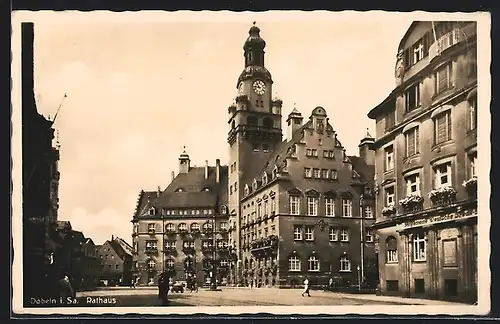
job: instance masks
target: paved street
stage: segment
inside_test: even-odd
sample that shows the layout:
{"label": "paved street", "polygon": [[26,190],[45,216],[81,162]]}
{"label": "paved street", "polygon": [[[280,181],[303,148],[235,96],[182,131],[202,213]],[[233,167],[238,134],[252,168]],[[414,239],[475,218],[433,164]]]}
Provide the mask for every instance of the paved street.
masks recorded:
{"label": "paved street", "polygon": [[[424,304],[437,305],[448,304],[445,302],[418,300],[395,297],[386,297],[371,295],[356,295],[318,291],[311,291],[311,297],[302,297],[300,289],[286,289],[264,288],[255,289],[243,288],[222,288],[222,291],[209,291],[201,288],[198,293],[185,292],[169,294],[170,306],[289,306],[304,306],[339,305],[420,305]],[[157,296],[157,288],[145,288],[133,289],[129,288],[109,289],[77,293],[78,306],[86,307],[93,306],[115,306],[119,307],[142,306],[160,306]],[[117,301],[109,303],[113,297]]]}

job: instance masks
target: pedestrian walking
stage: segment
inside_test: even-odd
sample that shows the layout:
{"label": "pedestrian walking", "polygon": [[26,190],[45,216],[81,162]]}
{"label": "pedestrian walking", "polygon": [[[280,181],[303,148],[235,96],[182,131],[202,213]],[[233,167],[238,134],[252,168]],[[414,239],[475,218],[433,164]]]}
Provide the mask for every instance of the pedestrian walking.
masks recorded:
{"label": "pedestrian walking", "polygon": [[57,291],[60,298],[66,303],[68,298],[76,298],[76,296],[75,292],[67,275],[63,273],[60,277],[56,284],[57,286]]}
{"label": "pedestrian walking", "polygon": [[307,296],[310,297],[311,297],[309,291],[309,281],[307,277],[305,277],[305,279],[303,283],[304,285],[304,290],[302,294],[302,298],[303,297],[305,296],[303,295],[307,293]]}
{"label": "pedestrian walking", "polygon": [[328,289],[331,291],[333,291],[333,278],[330,278],[329,280]]}
{"label": "pedestrian walking", "polygon": [[161,273],[158,279],[158,284],[159,294],[158,296],[161,301],[163,307],[164,306],[168,305],[168,298],[169,282],[169,278],[165,271]]}

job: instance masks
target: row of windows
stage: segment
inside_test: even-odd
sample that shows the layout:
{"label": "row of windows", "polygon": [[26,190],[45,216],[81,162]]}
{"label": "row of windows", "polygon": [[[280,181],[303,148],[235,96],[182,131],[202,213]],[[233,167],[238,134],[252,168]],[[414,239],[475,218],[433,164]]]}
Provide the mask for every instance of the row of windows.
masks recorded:
{"label": "row of windows", "polygon": [[272,235],[276,235],[276,230],[274,225],[272,225],[270,232],[267,227],[262,231],[260,228],[258,231],[252,230],[251,232],[245,233],[245,230],[243,230],[242,239],[243,237],[243,243],[250,242],[257,239],[269,237],[267,236]]}
{"label": "row of windows", "polygon": [[[175,261],[172,259],[167,259],[165,262],[166,267],[171,268],[175,267]],[[148,267],[152,269],[156,268],[157,263],[154,259],[150,259],[147,263]],[[226,267],[229,265],[229,261],[224,259],[220,259],[222,260],[219,260],[219,265],[222,267]],[[193,261],[191,258],[187,258],[184,263],[185,266],[193,266]],[[205,267],[211,266],[213,264],[208,260],[204,260],[203,263]]]}
{"label": "row of windows", "polygon": [[[453,187],[452,178],[453,180],[452,163],[449,161],[434,166],[433,171],[433,185],[434,189],[449,187]],[[405,177],[404,179],[406,186],[406,196],[415,195],[421,196],[421,170],[416,170],[412,174]],[[384,188],[386,206],[395,205],[395,185],[393,184]],[[468,155],[468,173],[471,178],[476,176],[477,152],[472,154]]]}
{"label": "row of windows", "polygon": [[[298,256],[293,256],[289,258],[289,272],[298,272],[302,271],[302,262]],[[315,272],[320,271],[320,262],[317,256],[310,256],[307,261],[307,271]],[[339,272],[351,272],[351,262],[347,256],[342,256],[339,261]]]}
{"label": "row of windows", "polygon": [[[165,208],[161,209],[161,215],[163,216],[168,215],[166,216],[173,215],[211,215],[215,212],[211,209],[202,209],[204,210],[198,209],[180,210],[176,210],[164,209]],[[157,212],[155,208],[150,208],[149,213],[149,215],[156,215]]]}
{"label": "row of windows", "polygon": [[[308,226],[294,225],[294,241],[301,241],[305,239],[305,241],[315,241],[315,233],[314,226]],[[350,232],[348,228],[336,227],[329,227],[329,242],[350,242]],[[365,229],[365,242],[374,242],[374,237],[372,229]]]}
{"label": "row of windows", "polygon": [[[172,223],[169,223],[165,225],[165,229],[167,232],[171,232],[175,231],[176,226]],[[178,230],[181,231],[187,231],[188,227],[189,226],[185,223],[182,223],[178,224]],[[204,230],[210,230],[213,228],[213,224],[211,222],[207,222],[202,225]],[[191,231],[195,231],[200,230],[200,224],[196,223],[192,223],[190,226]],[[223,221],[222,220],[219,224],[220,230],[226,230],[228,229],[227,222]],[[156,225],[155,223],[149,223],[148,226],[148,232],[152,232],[155,231]],[[137,223],[134,227],[134,233],[138,233],[138,225]]]}
{"label": "row of windows", "polygon": [[[145,248],[148,249],[157,249],[158,247],[158,242],[155,240],[149,240],[145,242]],[[195,241],[191,240],[186,240],[182,243],[183,248],[195,248]],[[228,241],[226,240],[218,240],[217,243],[217,247],[220,248],[228,248],[229,246]],[[204,240],[203,239],[201,247],[206,248],[213,247],[214,245],[212,240]],[[169,240],[165,240],[165,248],[176,248],[176,241]]]}
{"label": "row of windows", "polygon": [[[309,157],[318,157],[318,149],[312,148],[307,148],[306,151],[306,156]],[[325,150],[327,149],[323,150],[323,157],[325,158],[334,159],[335,157],[334,151],[332,150]],[[321,144],[323,143],[319,142],[319,145],[323,145]],[[318,140],[320,141],[321,139]]]}
{"label": "row of windows", "polygon": [[[438,144],[451,139],[451,110],[434,117],[434,144]],[[405,111],[407,112],[415,110],[421,106],[421,84],[419,83],[409,87],[406,91],[404,96],[405,100]],[[437,84],[436,86],[439,93],[448,89],[452,86],[449,76],[451,65],[447,65],[437,72],[436,80]],[[468,132],[477,128],[477,98],[473,98],[468,102],[467,121],[467,125],[466,129]],[[394,110],[386,115],[385,120],[385,127],[386,131],[395,126],[396,122]]]}
{"label": "row of windows", "polygon": [[307,178],[319,179],[330,180],[336,180],[338,179],[338,175],[337,170],[322,169],[316,168],[311,168],[307,167],[305,168],[304,169],[304,177]]}
{"label": "row of windows", "polygon": [[[318,216],[319,197],[306,197],[307,215],[310,216]],[[290,198],[290,204],[289,209],[290,215],[300,215],[301,209],[301,204],[302,198],[297,196],[292,195]],[[336,199],[325,197],[324,200],[325,212],[325,216],[336,217],[335,213]],[[341,199],[342,209],[342,217],[353,217],[353,212],[352,199],[346,198]],[[373,218],[372,206],[364,206],[365,218]]]}
{"label": "row of windows", "polygon": [[[412,243],[412,247],[411,256],[413,262],[426,262],[427,242],[424,233],[418,233],[413,236]],[[443,266],[450,266],[452,267],[457,266],[457,243],[456,239],[447,239],[441,241],[443,254]],[[395,237],[391,236],[386,239],[386,263],[398,263],[398,250],[397,241]]]}

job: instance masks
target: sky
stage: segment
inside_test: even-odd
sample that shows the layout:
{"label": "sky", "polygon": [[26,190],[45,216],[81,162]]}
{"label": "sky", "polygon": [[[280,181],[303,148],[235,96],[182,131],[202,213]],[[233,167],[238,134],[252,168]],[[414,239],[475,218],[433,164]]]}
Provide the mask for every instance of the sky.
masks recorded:
{"label": "sky", "polygon": [[237,94],[236,81],[244,66],[243,45],[254,20],[266,42],[266,66],[273,76],[273,93],[283,100],[283,123],[295,105],[306,119],[316,105],[324,107],[332,124],[349,155],[357,154],[357,146],[368,128],[374,136],[374,121],[367,118],[368,111],[381,102],[395,87],[394,70],[398,44],[412,21],[405,15],[388,17],[363,15],[356,19],[341,19],[333,13],[321,19],[290,19],[263,14],[233,15],[211,19],[210,14],[199,14],[196,19],[131,20],[113,19],[99,20],[58,18],[34,20],[35,26],[35,90],[38,109],[44,116],[53,118],[61,101],[66,94],[54,126],[59,131],[60,155],[60,200],[59,219],[71,221],[73,227],[100,245],[114,234],[131,243],[132,218],[140,189],[152,190],[169,185],[172,171],[178,172],[178,157],[185,144],[193,165],[215,164],[217,157],[226,165],[228,158],[227,134],[229,129],[227,108]]}

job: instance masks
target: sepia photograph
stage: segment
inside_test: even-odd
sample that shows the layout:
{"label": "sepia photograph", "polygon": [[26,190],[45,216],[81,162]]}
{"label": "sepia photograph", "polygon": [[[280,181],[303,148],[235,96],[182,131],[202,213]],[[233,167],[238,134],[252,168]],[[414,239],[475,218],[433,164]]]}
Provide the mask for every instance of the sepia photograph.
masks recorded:
{"label": "sepia photograph", "polygon": [[12,279],[13,311],[18,314],[257,314],[487,314],[490,309],[490,71],[490,17],[488,13],[274,11],[262,12],[79,12],[21,11],[12,13]]}

